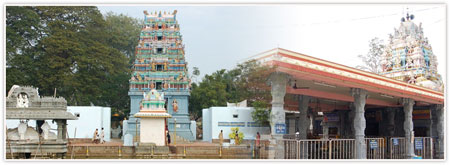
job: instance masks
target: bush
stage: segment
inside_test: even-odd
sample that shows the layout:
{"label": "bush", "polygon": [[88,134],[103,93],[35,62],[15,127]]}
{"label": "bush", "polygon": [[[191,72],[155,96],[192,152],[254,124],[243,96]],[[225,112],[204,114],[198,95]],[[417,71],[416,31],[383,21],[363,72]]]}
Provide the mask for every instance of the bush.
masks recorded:
{"label": "bush", "polygon": [[231,139],[235,139],[235,132],[238,131],[239,139],[239,144],[241,144],[243,140],[244,136],[243,132],[239,132],[239,128],[238,127],[235,127],[231,128],[231,133],[229,134],[229,138]]}

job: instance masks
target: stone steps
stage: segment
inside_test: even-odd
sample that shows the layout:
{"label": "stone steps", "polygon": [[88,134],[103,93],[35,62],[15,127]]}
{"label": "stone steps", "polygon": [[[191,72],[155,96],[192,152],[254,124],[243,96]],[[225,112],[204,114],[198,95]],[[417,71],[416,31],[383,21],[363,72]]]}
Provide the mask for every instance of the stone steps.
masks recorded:
{"label": "stone steps", "polygon": [[209,149],[193,148],[187,148],[186,150],[186,154],[189,155],[219,155],[220,153],[219,149]]}
{"label": "stone steps", "polygon": [[178,146],[176,150],[176,154],[185,156],[187,158],[212,158],[216,159],[225,158],[248,159],[252,158],[252,154],[253,154],[252,148],[246,146],[242,146],[230,148],[226,147],[221,148],[218,146],[185,146],[187,147],[182,146]]}
{"label": "stone steps", "polygon": [[[133,159],[161,159],[159,158],[168,159],[172,159],[176,158],[185,159],[250,159],[254,158],[254,154],[251,147],[248,147],[244,145],[240,146],[225,147],[213,146],[205,146],[197,145],[193,146],[189,145],[178,145],[176,146],[139,146],[135,147],[103,146],[88,147],[89,149],[87,150],[87,146],[79,146],[69,147],[66,158],[72,157],[76,159],[108,159],[112,158]],[[267,157],[267,152],[263,147],[260,154],[264,157]],[[72,156],[72,150],[74,151]]]}
{"label": "stone steps", "polygon": [[[184,139],[184,138],[177,135],[176,138],[176,143],[179,144],[191,144],[192,142],[186,139]],[[172,133],[169,133],[171,138],[170,138],[171,140],[171,144],[174,144],[175,140],[175,138],[174,133],[170,132]]]}

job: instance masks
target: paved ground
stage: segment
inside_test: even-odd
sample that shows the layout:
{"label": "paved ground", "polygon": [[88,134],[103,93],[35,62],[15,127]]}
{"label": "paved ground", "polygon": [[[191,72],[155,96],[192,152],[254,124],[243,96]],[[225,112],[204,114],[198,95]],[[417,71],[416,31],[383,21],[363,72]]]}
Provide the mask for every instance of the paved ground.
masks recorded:
{"label": "paved ground", "polygon": [[122,140],[120,139],[111,139],[111,141],[103,143],[104,144],[96,144],[92,142],[92,139],[77,139],[75,140],[71,140],[69,145],[72,146],[122,146],[123,144]]}

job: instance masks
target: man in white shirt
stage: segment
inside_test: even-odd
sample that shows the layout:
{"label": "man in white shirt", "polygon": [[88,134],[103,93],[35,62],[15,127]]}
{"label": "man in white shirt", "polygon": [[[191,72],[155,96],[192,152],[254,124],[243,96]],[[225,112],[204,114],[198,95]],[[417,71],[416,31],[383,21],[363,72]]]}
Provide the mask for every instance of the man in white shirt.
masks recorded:
{"label": "man in white shirt", "polygon": [[105,135],[103,126],[101,132],[100,136],[100,140],[101,144],[105,143],[104,137]]}

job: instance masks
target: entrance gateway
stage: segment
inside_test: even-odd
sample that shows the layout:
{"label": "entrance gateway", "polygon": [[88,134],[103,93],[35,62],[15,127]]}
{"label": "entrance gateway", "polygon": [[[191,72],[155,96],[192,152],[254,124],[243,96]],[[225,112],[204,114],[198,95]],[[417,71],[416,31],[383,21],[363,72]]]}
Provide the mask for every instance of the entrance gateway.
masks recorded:
{"label": "entrance gateway", "polygon": [[155,89],[159,93],[164,93],[165,107],[168,114],[173,117],[166,119],[168,130],[171,134],[176,132],[176,135],[188,141],[195,140],[195,136],[192,131],[196,129],[191,127],[191,122],[188,115],[188,101],[190,94],[190,81],[187,69],[187,63],[185,59],[184,46],[182,42],[182,37],[180,33],[180,28],[176,18],[177,10],[171,13],[167,12],[150,12],[144,11],[144,25],[140,34],[139,43],[136,47],[136,59],[134,62],[132,76],[130,80],[130,86],[128,94],[130,97],[130,118],[126,121],[128,126],[124,130],[124,135],[129,134],[133,137],[134,141],[139,141],[140,131],[140,118],[136,118],[134,115],[140,111],[139,104],[143,98],[143,94]]}

